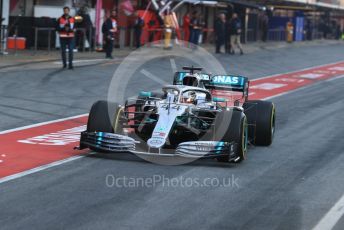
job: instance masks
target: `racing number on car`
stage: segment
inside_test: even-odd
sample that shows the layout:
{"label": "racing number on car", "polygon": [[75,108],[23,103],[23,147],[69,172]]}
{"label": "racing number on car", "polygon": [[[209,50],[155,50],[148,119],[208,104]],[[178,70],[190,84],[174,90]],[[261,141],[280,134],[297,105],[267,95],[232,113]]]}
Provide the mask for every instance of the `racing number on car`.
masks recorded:
{"label": "racing number on car", "polygon": [[169,109],[169,106],[171,110],[172,109],[179,110],[180,108],[180,106],[178,105],[171,106],[169,105],[162,105],[161,107],[165,109]]}

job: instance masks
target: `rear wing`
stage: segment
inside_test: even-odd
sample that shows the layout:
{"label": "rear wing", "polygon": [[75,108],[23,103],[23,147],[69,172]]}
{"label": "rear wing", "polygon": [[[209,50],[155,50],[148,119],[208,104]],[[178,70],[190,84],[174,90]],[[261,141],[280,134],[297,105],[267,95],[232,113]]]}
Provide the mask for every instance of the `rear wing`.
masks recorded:
{"label": "rear wing", "polygon": [[249,81],[247,77],[230,75],[215,75],[211,77],[210,81],[204,83],[205,88],[209,90],[229,91],[238,92],[242,92],[242,97],[246,100],[244,101],[248,100],[249,90]]}
{"label": "rear wing", "polygon": [[[190,72],[182,71],[180,71],[175,73],[173,81],[173,85],[183,85],[183,81],[184,77],[189,76],[190,74]],[[205,82],[210,81],[211,77],[210,74],[202,73],[197,73],[197,77],[200,81]]]}
{"label": "rear wing", "polygon": [[206,82],[204,82],[205,88],[209,89],[224,90],[235,91],[240,92],[244,92],[247,90],[248,86],[248,77],[229,75],[213,75],[215,76],[211,76],[210,81]]}
{"label": "rear wing", "polygon": [[[248,95],[249,85],[249,81],[247,77],[232,75],[213,75],[205,73],[196,73],[193,77],[198,79],[198,87],[203,87],[209,90],[232,91],[238,92],[242,92],[244,97],[247,99]],[[173,83],[175,85],[182,85],[184,84],[183,80],[190,77],[190,72],[183,71],[179,72],[176,72],[174,76]]]}

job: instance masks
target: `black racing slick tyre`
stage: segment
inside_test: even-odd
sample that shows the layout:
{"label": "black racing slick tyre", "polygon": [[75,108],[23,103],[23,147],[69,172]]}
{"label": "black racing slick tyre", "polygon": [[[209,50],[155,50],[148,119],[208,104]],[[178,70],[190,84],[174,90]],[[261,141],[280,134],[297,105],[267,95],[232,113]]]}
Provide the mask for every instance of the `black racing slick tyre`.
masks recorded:
{"label": "black racing slick tyre", "polygon": [[259,146],[268,146],[272,143],[275,131],[275,119],[276,121],[275,107],[273,103],[268,101],[253,100],[245,102],[243,106],[245,114],[246,114],[249,126],[249,139],[252,144]]}
{"label": "black racing slick tyre", "polygon": [[[217,115],[215,122],[215,129],[218,129],[227,123],[227,129],[223,133],[224,135],[221,134],[221,131],[215,133],[215,141],[218,137],[216,135],[224,136],[220,140],[227,142],[233,142],[237,144],[235,156],[236,155],[235,163],[238,163],[246,159],[248,130],[247,129],[247,120],[245,114],[241,111],[233,110],[231,111],[223,111]],[[228,162],[231,160],[229,154],[225,156],[221,156],[216,158],[219,162]]]}
{"label": "black racing slick tyre", "polygon": [[104,132],[113,133],[114,131],[114,120],[116,113],[116,112],[119,108],[118,104],[106,101],[96,101],[92,106],[89,114],[87,126],[87,131],[90,132]]}

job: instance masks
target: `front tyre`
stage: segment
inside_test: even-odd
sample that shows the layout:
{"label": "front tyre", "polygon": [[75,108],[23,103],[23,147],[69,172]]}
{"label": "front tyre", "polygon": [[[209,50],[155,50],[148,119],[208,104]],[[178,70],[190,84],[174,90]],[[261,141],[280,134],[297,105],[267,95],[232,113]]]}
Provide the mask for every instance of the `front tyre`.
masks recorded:
{"label": "front tyre", "polygon": [[114,114],[118,107],[118,104],[106,101],[96,101],[92,106],[89,115],[87,125],[87,131],[90,132],[105,132],[112,133],[114,132],[113,125]]}
{"label": "front tyre", "polygon": [[[238,163],[246,159],[247,148],[248,132],[247,123],[247,119],[244,113],[240,111],[235,110],[231,111],[222,111],[217,117],[215,121],[215,129],[218,128],[225,123],[229,123],[228,127],[223,136],[221,140],[227,142],[233,142],[237,144],[237,146],[235,154],[236,158],[234,162]],[[231,161],[229,153],[225,156],[221,156],[216,158],[219,162],[227,162]],[[222,122],[229,118],[229,122]],[[223,116],[227,117],[226,119]]]}

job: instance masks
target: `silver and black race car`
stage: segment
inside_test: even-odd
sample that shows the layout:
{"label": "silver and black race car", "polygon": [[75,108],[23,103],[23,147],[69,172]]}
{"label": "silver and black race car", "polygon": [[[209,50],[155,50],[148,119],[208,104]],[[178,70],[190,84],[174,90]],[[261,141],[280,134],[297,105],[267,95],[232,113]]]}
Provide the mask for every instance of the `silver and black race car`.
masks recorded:
{"label": "silver and black race car", "polygon": [[[248,144],[267,146],[272,143],[275,130],[275,107],[272,102],[256,100],[252,101],[248,100],[249,82],[247,77],[227,75],[213,75],[200,72],[203,68],[184,67],[185,72],[177,72],[174,77],[173,85],[168,85],[162,88],[162,92],[140,92],[139,96],[128,100],[122,105],[106,101],[99,101],[93,104],[88,119],[87,130],[81,133],[79,149],[89,148],[93,151],[114,153],[125,152],[155,156],[198,158],[214,158],[222,162],[240,162],[246,158]],[[223,98],[213,96],[222,92],[227,97]]]}

